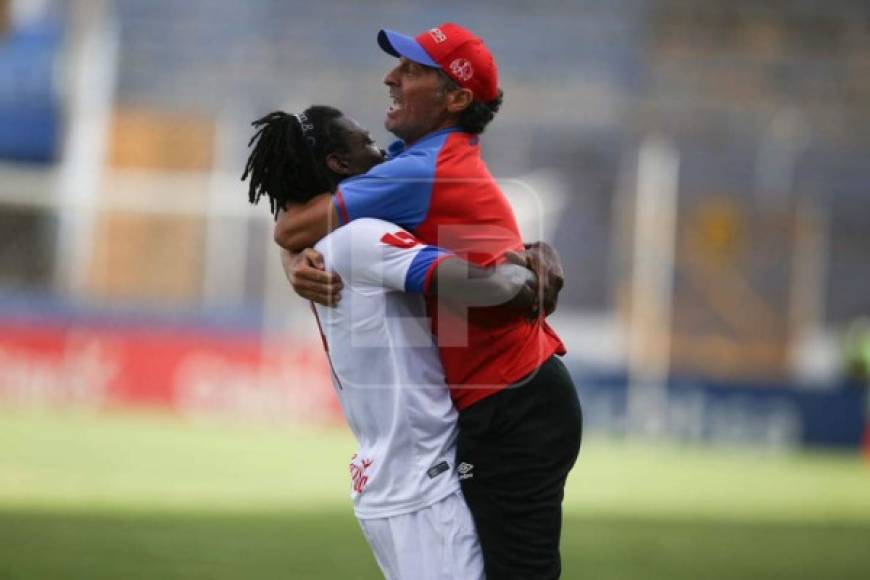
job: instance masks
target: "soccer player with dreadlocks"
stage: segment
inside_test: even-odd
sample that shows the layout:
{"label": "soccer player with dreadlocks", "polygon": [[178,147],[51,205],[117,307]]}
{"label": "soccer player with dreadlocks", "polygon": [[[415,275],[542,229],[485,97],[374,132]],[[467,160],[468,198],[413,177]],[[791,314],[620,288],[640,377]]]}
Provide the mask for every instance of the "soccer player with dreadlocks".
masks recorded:
{"label": "soccer player with dreadlocks", "polygon": [[[385,29],[377,34],[377,44],[394,59],[383,79],[390,96],[383,126],[399,139],[389,147],[389,158],[363,175],[342,181],[335,191],[279,213],[274,240],[289,251],[303,252],[287,269],[295,291],[302,296],[326,304],[337,291],[326,284],[332,276],[309,266],[317,260],[309,248],[336,226],[364,218],[379,218],[399,225],[427,244],[445,248],[482,267],[502,263],[506,251],[520,251],[524,246],[512,208],[487,167],[481,152],[481,134],[498,113],[503,99],[496,62],[486,44],[469,30],[454,23],[445,23],[412,36]],[[533,319],[500,308],[474,308],[458,315],[429,298],[427,304],[450,391],[459,414],[457,462],[463,493],[475,520],[489,580],[524,578],[557,579],[562,571],[559,551],[565,482],[579,454],[582,431],[582,410],[574,383],[560,357],[566,353],[564,344],[542,315]],[[544,300],[539,311],[549,315],[556,301],[546,301],[548,287],[558,291],[563,279],[544,268],[536,268]],[[541,255],[541,247],[525,254]]]}
{"label": "soccer player with dreadlocks", "polygon": [[274,216],[288,203],[303,203],[314,196],[311,192],[334,191],[341,180],[348,176],[363,173],[373,166],[383,161],[384,153],[376,148],[368,133],[334,107],[324,106],[312,106],[303,113],[292,115],[280,111],[271,113],[251,123],[257,130],[248,145],[256,145],[248,160],[243,178],[250,176],[249,189],[249,201],[255,205],[263,194],[269,197],[271,210]]}
{"label": "soccer player with dreadlocks", "polygon": [[[348,297],[333,308],[312,304],[329,362],[338,399],[359,447],[350,464],[354,510],[385,577],[410,580],[483,578],[483,562],[473,520],[463,497],[455,468],[457,417],[445,380],[444,371],[425,316],[424,296],[439,296],[450,304],[475,305],[503,304],[528,311],[536,299],[536,275],[515,255],[511,263],[485,268],[475,266],[438,247],[425,244],[397,225],[376,219],[358,219],[334,231],[316,244],[326,269],[338,273],[346,283]],[[292,205],[305,203],[318,193],[335,189],[344,178],[363,173],[384,159],[364,129],[332,107],[314,106],[295,116],[277,111],[254,122],[253,148],[242,179],[250,177],[249,199],[253,204],[266,195],[273,214]]]}

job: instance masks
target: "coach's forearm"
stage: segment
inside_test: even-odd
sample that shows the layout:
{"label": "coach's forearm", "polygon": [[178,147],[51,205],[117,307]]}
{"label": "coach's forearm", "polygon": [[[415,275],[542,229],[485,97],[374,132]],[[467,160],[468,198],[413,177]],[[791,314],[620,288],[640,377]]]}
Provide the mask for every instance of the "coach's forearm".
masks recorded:
{"label": "coach's forearm", "polygon": [[299,252],[293,252],[280,247],[280,253],[282,268],[288,281],[292,286],[294,281],[293,272],[293,262],[296,256],[298,256]]}
{"label": "coach's forearm", "polygon": [[297,252],[309,247],[313,247],[318,241],[328,234],[337,226],[338,220],[332,200],[331,194],[322,194],[303,204],[289,204],[279,212],[274,229],[274,239],[277,244],[286,250]]}

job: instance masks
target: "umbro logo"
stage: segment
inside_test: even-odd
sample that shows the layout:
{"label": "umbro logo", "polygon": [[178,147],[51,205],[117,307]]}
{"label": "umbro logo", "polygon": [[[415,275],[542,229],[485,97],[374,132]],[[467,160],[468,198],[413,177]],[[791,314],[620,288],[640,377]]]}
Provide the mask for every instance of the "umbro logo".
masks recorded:
{"label": "umbro logo", "polygon": [[459,480],[462,480],[472,478],[474,474],[472,473],[474,466],[468,463],[462,462],[457,467],[457,471],[459,475]]}

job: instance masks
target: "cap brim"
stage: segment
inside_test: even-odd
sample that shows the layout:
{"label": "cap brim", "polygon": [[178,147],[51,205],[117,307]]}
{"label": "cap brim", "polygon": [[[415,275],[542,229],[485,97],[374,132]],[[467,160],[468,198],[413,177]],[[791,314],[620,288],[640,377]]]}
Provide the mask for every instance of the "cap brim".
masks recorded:
{"label": "cap brim", "polygon": [[379,32],[377,37],[378,43],[383,50],[389,54],[396,57],[404,57],[410,60],[423,65],[436,68],[441,68],[428,54],[414,38],[391,30],[384,29]]}

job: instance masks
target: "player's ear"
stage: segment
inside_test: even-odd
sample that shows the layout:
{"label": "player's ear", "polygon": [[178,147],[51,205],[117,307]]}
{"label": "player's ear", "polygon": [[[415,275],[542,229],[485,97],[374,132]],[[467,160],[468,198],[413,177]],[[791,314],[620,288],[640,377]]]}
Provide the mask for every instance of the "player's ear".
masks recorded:
{"label": "player's ear", "polygon": [[347,160],[337,153],[330,153],[326,158],[326,166],[333,172],[340,175],[350,175],[350,167]]}

